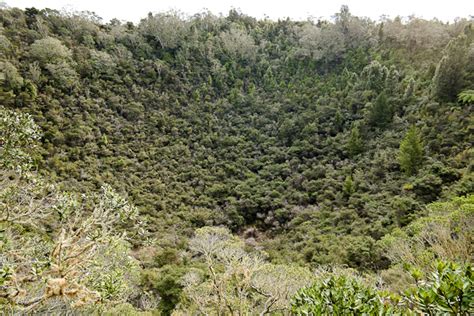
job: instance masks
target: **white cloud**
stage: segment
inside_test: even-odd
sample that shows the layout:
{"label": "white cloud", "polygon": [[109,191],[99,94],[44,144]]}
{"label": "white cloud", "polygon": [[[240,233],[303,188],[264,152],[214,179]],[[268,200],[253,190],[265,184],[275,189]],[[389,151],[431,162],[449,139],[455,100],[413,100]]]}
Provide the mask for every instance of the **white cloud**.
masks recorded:
{"label": "white cloud", "polygon": [[393,17],[398,15],[405,16],[413,15],[430,19],[434,17],[446,21],[451,21],[458,17],[467,17],[474,14],[474,1],[464,0],[359,0],[288,0],[284,1],[278,0],[269,1],[249,0],[174,0],[170,1],[156,0],[135,0],[129,1],[115,0],[111,1],[93,0],[5,0],[9,6],[23,8],[28,7],[61,9],[65,7],[69,7],[78,10],[84,10],[93,11],[106,20],[115,18],[137,22],[149,12],[156,12],[176,9],[188,14],[193,14],[207,9],[216,14],[221,13],[226,14],[232,8],[241,9],[243,13],[260,18],[267,16],[272,19],[289,17],[293,19],[305,19],[310,16],[328,18],[338,11],[342,4],[347,4],[353,14],[360,16],[367,16],[373,19],[377,19],[382,15],[387,15]]}

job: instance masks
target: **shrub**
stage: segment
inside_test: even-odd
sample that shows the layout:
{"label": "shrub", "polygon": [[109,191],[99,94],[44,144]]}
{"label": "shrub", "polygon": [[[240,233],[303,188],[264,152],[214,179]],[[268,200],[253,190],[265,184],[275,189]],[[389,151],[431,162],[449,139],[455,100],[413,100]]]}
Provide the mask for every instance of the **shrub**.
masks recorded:
{"label": "shrub", "polygon": [[310,287],[300,290],[294,297],[291,303],[291,311],[297,315],[375,315],[389,311],[391,307],[385,305],[382,299],[375,290],[365,285],[357,279],[341,275],[343,276],[333,276],[318,281]]}

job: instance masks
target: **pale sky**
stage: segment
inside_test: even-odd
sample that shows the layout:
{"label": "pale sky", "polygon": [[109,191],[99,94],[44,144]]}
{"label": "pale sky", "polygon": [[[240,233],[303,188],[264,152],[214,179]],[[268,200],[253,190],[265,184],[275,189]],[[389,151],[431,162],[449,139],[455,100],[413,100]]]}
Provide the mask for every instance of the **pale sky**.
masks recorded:
{"label": "pale sky", "polygon": [[107,21],[113,18],[136,22],[145,17],[148,12],[160,12],[175,9],[188,14],[193,14],[208,9],[215,14],[223,13],[225,16],[231,8],[239,9],[244,13],[253,17],[262,18],[266,16],[272,19],[284,18],[288,17],[299,20],[303,20],[309,17],[317,17],[329,18],[338,11],[342,4],[347,4],[354,15],[369,17],[376,20],[382,15],[393,17],[398,15],[406,17],[412,15],[419,17],[430,19],[434,17],[444,21],[452,21],[457,17],[468,17],[474,15],[474,0],[349,0],[272,0],[187,0],[105,0],[0,0],[0,2],[5,2],[11,7],[25,8],[34,6],[39,9],[46,8],[58,9],[67,8],[80,11],[85,10],[94,12]]}

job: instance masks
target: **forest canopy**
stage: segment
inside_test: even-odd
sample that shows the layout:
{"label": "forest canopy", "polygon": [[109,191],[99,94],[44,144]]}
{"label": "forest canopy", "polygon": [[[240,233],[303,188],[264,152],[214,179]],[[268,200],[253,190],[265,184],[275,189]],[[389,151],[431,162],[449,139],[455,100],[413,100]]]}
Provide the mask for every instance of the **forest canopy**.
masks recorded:
{"label": "forest canopy", "polygon": [[448,23],[412,17],[375,20],[354,16],[346,5],[329,20],[259,20],[232,9],[225,17],[202,11],[190,17],[175,11],[150,14],[137,23],[115,20],[105,23],[92,12],[61,12],[50,9],[0,8],[0,310],[13,314],[75,312],[109,314],[217,315],[274,314],[373,314],[446,313],[466,315],[474,312],[472,264],[473,188],[474,25],[471,16]]}

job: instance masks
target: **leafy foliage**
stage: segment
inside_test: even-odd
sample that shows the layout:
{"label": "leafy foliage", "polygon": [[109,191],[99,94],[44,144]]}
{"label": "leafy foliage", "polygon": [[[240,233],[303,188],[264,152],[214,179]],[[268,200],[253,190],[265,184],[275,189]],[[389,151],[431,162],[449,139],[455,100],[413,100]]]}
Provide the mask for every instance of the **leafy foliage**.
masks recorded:
{"label": "leafy foliage", "polygon": [[30,54],[32,58],[38,60],[41,64],[54,63],[69,59],[72,55],[69,49],[61,43],[61,41],[56,38],[50,37],[45,38],[36,40],[31,46]]}
{"label": "leafy foliage", "polygon": [[204,227],[196,230],[196,235],[190,242],[191,250],[203,256],[206,270],[195,269],[189,272],[184,278],[184,288],[183,292],[185,299],[179,309],[184,313],[190,312],[218,314],[269,314],[287,309],[290,298],[298,289],[308,283],[312,278],[310,271],[304,268],[265,263],[259,254],[249,254],[243,248],[243,243],[237,238],[231,235],[227,229],[215,227]]}
{"label": "leafy foliage", "polygon": [[294,298],[292,302],[292,312],[297,315],[349,315],[370,314],[374,315],[387,313],[388,310],[376,292],[355,279],[344,276],[333,276],[319,281],[308,288],[301,290]]}
{"label": "leafy foliage", "polygon": [[438,262],[434,273],[427,281],[419,283],[417,288],[407,292],[409,295],[408,299],[413,305],[414,311],[425,314],[440,314],[447,313],[453,315],[469,315],[474,309],[474,294],[473,287],[474,279],[472,266],[469,264],[460,265],[452,262]]}
{"label": "leafy foliage", "polygon": [[464,83],[465,74],[464,74],[467,61],[467,39],[465,35],[460,35],[459,37],[452,39],[445,49],[445,53],[438,65],[433,80],[433,93],[438,99],[445,100],[452,100],[456,97]]}
{"label": "leafy foliage", "polygon": [[0,142],[1,146],[0,151],[0,161],[1,167],[8,169],[16,169],[18,170],[27,169],[31,166],[32,160],[28,152],[32,147],[36,145],[34,141],[39,139],[40,135],[39,129],[32,119],[30,115],[9,111],[2,107],[0,110]]}
{"label": "leafy foliage", "polygon": [[459,101],[465,104],[472,104],[474,101],[474,90],[468,90],[464,91],[463,90],[460,94],[459,92],[458,99]]}
{"label": "leafy foliage", "polygon": [[408,175],[412,175],[416,173],[421,166],[423,161],[424,154],[423,153],[423,146],[417,130],[414,126],[410,128],[405,137],[400,144],[400,151],[398,159],[402,169]]}
{"label": "leafy foliage", "polygon": [[29,116],[2,109],[1,114],[2,134],[0,190],[0,217],[1,239],[0,293],[2,309],[11,306],[12,311],[27,312],[48,312],[89,307],[93,304],[126,301],[135,283],[139,267],[136,261],[128,256],[129,246],[125,238],[123,225],[127,220],[129,233],[133,231],[131,223],[137,218],[137,209],[122,198],[109,187],[104,185],[101,196],[77,197],[67,193],[58,192],[55,187],[46,183],[31,171],[31,158],[24,148],[32,146],[38,138],[38,128]]}
{"label": "leafy foliage", "polygon": [[474,295],[472,289],[474,279],[472,273],[472,266],[468,264],[461,265],[451,262],[441,261],[435,264],[435,271],[426,280],[416,275],[418,281],[417,286],[405,291],[401,296],[397,294],[378,290],[355,278],[344,275],[335,275],[319,280],[310,287],[300,290],[294,297],[292,301],[292,312],[296,315],[358,315],[362,314],[375,315],[416,315],[420,314],[435,315],[447,314],[456,315],[468,315],[474,310]]}
{"label": "leafy foliage", "polygon": [[450,202],[430,204],[428,208],[428,215],[415,220],[410,225],[403,229],[396,229],[391,234],[384,236],[380,242],[393,264],[399,264],[407,266],[413,266],[428,272],[434,260],[440,259],[445,261],[454,260],[463,263],[471,261],[472,247],[472,225],[474,220],[473,207],[474,198],[471,194],[468,198],[457,198]]}
{"label": "leafy foliage", "polygon": [[[413,253],[413,265],[426,272],[431,268],[423,260],[441,258],[453,261],[452,254],[469,250],[464,240],[457,245],[447,234],[456,230],[445,217],[436,227],[439,241],[425,229],[416,238],[431,238],[428,251],[406,231],[431,202],[472,194],[474,189],[472,171],[472,103],[469,96],[473,84],[472,19],[460,19],[450,24],[414,18],[374,21],[352,15],[346,5],[329,21],[258,20],[232,9],[226,17],[203,12],[187,18],[178,12],[152,13],[136,24],[115,20],[105,23],[91,12],[59,12],[49,9],[0,7],[0,216],[7,233],[10,246],[25,244],[25,263],[30,276],[31,261],[58,263],[51,252],[57,244],[65,251],[80,251],[68,243],[77,239],[76,247],[87,246],[84,255],[97,260],[81,267],[65,288],[83,293],[97,303],[99,312],[124,313],[157,309],[165,315],[190,308],[210,312],[252,311],[283,309],[296,284],[303,287],[300,270],[340,264],[368,273],[384,271],[394,287],[407,286],[407,274],[398,263],[399,255],[382,241],[393,237]],[[36,293],[23,284],[29,299],[43,297],[48,281],[58,271],[41,265],[45,272],[34,281]],[[64,311],[73,306],[56,296],[41,300],[45,312]],[[210,235],[224,254],[208,256],[194,242]],[[1,302],[22,310],[17,296]],[[117,215],[131,211],[138,222]],[[271,287],[271,279],[281,280],[282,287]],[[25,273],[15,262],[11,271]],[[298,282],[290,283],[284,274],[292,275]],[[216,267],[214,278],[209,267]]]}

